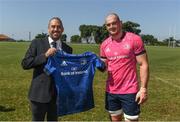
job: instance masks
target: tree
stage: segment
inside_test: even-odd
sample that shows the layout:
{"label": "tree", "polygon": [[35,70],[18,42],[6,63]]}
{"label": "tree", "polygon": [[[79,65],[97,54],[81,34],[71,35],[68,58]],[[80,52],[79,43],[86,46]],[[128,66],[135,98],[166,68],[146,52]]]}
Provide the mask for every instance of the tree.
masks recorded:
{"label": "tree", "polygon": [[76,43],[80,43],[81,41],[81,37],[78,35],[75,35],[71,36],[71,42]]}
{"label": "tree", "polygon": [[139,24],[134,22],[128,21],[124,23],[123,23],[122,27],[124,31],[126,31],[134,33],[139,35],[141,31],[140,29],[137,29],[141,26]]}
{"label": "tree", "polygon": [[[35,37],[35,39],[41,39],[47,37],[47,33],[40,33],[42,34],[37,34]],[[67,35],[66,34],[62,34],[60,39],[62,39],[60,40],[65,42],[67,38]]]}
{"label": "tree", "polygon": [[66,42],[67,38],[67,35],[66,34],[62,34],[61,37],[61,41]]}
{"label": "tree", "polygon": [[100,40],[97,42],[101,43],[104,41],[102,40],[105,40],[109,35],[109,34],[106,28],[105,24],[104,23],[100,30],[101,30],[100,34],[101,32],[100,36]]}
{"label": "tree", "polygon": [[35,39],[41,39],[46,37],[47,35],[47,33],[40,33],[42,34],[37,34],[35,37]]}
{"label": "tree", "polygon": [[[103,40],[109,36],[108,31],[106,29],[105,23],[103,26],[89,25],[80,25],[79,29],[80,33],[80,36],[85,39],[88,39],[86,40],[88,44],[89,43],[88,40],[89,42],[88,37],[90,37],[92,33],[93,35],[96,43],[102,43]],[[123,30],[131,32],[138,34],[142,31],[141,30],[137,28],[141,26],[140,25],[136,23],[130,21],[126,21],[128,22],[123,23]]]}
{"label": "tree", "polygon": [[79,30],[81,33],[81,37],[85,38],[86,37],[90,36],[92,34],[90,34],[88,25],[80,25]]}
{"label": "tree", "polygon": [[146,34],[148,35],[143,35],[142,33],[141,37],[145,44],[148,45],[158,45],[158,41],[157,38],[156,38],[152,35]]}
{"label": "tree", "polygon": [[[163,40],[163,41],[168,47],[172,47],[174,42],[175,44],[177,41],[178,40],[174,39],[174,37],[170,37],[168,38]],[[175,45],[174,44],[174,46],[175,46]]]}
{"label": "tree", "polygon": [[93,34],[94,38],[96,43],[101,43],[103,39],[104,40],[108,35],[108,33],[106,29],[105,30],[105,25],[101,26],[91,25],[80,25],[79,30],[81,33],[81,37],[87,39],[87,41],[86,39],[87,43],[89,43],[88,40],[89,42],[88,37],[92,36],[90,35]]}
{"label": "tree", "polygon": [[[89,31],[87,25],[80,25],[79,29],[81,38],[88,38],[86,37],[90,36]],[[86,40],[87,42],[88,44],[88,40]]]}

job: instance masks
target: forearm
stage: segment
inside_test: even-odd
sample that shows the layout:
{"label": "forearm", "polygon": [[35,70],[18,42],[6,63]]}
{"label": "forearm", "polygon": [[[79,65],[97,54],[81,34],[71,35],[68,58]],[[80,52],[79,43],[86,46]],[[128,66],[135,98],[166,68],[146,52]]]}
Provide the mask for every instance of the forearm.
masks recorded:
{"label": "forearm", "polygon": [[21,63],[21,64],[24,70],[25,69],[30,69],[41,65],[45,63],[47,59],[46,58],[45,53],[43,53],[37,52],[37,48],[38,48],[35,40],[33,40],[23,59]]}
{"label": "forearm", "polygon": [[148,94],[148,90],[147,92],[148,85],[149,75],[149,70],[148,65],[143,65],[145,64],[141,65],[140,66],[140,75],[141,85],[139,91],[136,96],[136,102],[137,100],[138,104],[142,104],[143,103],[147,100],[148,96],[147,98]]}
{"label": "forearm", "polygon": [[46,64],[46,59],[47,61],[45,54],[43,54],[39,55],[34,57],[35,56],[25,56],[25,57],[22,61],[21,66],[22,64],[23,69],[30,69],[44,64],[45,62]]}
{"label": "forearm", "polygon": [[141,88],[146,88],[147,90],[149,78],[149,67],[147,63],[145,63],[141,65],[140,68],[140,78],[141,84]]}

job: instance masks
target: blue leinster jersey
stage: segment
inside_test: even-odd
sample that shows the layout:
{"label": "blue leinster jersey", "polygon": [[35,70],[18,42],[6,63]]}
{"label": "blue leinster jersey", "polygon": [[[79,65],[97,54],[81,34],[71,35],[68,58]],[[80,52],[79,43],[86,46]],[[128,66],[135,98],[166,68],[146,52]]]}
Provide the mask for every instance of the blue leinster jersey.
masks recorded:
{"label": "blue leinster jersey", "polygon": [[68,54],[64,52],[60,51],[58,51],[53,57],[49,57],[47,64],[45,66],[45,70],[47,73],[52,75],[55,81],[57,90],[57,98],[58,114],[59,116],[69,114],[85,111],[86,111],[94,107],[93,90],[92,86],[93,84],[93,80],[95,73],[95,68],[103,68],[104,64],[94,53],[90,52],[86,52],[82,54]]}

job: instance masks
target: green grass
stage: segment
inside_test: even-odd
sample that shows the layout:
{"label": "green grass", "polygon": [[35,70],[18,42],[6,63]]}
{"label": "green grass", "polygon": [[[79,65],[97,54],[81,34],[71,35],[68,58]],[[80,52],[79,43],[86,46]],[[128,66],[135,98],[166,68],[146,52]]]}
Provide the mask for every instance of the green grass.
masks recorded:
{"label": "green grass", "polygon": [[[154,47],[146,47],[149,56],[150,69],[149,94],[149,99],[141,108],[142,114],[141,112],[140,120],[145,121],[176,121],[180,120],[180,115],[179,117],[180,109],[180,48]],[[0,45],[0,121],[10,121],[14,120],[19,121],[27,121],[31,120],[31,113],[27,96],[28,91],[32,75],[32,70],[26,71],[22,69],[20,64],[23,57],[28,47],[29,43],[15,43],[1,42]],[[64,121],[103,121],[109,121],[108,114],[104,108],[104,93],[105,87],[106,73],[102,73],[97,70],[94,80],[94,84],[93,86],[94,90],[95,108],[86,112],[78,113],[79,114],[68,115],[63,117],[59,117],[59,120]],[[72,46],[74,50],[74,53],[81,53],[87,51],[92,51],[98,54],[99,52],[99,45],[88,45],[84,44],[80,45],[74,44],[70,46]]]}

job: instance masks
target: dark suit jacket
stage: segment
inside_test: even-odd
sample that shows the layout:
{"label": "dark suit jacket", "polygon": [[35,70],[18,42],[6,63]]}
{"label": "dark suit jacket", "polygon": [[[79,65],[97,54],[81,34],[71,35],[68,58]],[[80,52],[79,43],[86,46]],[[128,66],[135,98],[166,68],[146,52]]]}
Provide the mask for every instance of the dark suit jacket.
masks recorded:
{"label": "dark suit jacket", "polygon": [[[34,69],[33,74],[33,76],[31,84],[29,91],[28,98],[32,101],[34,101],[42,103],[46,103],[50,101],[53,96],[53,89],[55,89],[54,81],[53,81],[52,77],[48,76],[43,70],[44,70],[44,65],[46,64],[47,60],[46,56],[45,58],[45,53],[50,47],[48,40],[48,37],[44,38],[46,39],[37,39],[33,40],[31,44],[25,55],[24,59],[23,59],[21,64],[24,70],[25,69],[29,69],[33,68]],[[62,50],[68,53],[72,53],[72,48],[66,44],[62,42]]]}

